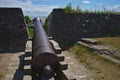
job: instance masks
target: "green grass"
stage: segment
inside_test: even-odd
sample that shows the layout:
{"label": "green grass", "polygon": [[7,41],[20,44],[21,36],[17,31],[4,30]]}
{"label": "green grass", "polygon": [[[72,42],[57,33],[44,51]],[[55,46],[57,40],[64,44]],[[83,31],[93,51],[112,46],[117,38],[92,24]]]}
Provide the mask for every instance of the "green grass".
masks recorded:
{"label": "green grass", "polygon": [[120,65],[118,64],[116,64],[111,61],[107,59],[102,57],[98,54],[85,47],[81,45],[76,43],[75,45],[68,49],[68,51],[77,55],[77,58],[80,62],[81,63],[89,70],[90,70],[93,75],[92,78],[93,76],[95,80],[119,80],[120,78],[120,71],[119,73],[120,69]]}
{"label": "green grass", "polygon": [[29,36],[32,37],[33,37],[33,33],[34,29],[30,26],[28,26]]}

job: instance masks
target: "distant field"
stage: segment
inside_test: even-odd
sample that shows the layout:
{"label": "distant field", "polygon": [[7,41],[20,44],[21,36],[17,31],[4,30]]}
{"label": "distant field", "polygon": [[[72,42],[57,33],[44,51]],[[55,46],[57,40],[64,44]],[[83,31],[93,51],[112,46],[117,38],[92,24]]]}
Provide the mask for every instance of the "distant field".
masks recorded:
{"label": "distant field", "polygon": [[44,18],[41,18],[42,22],[42,24],[44,24],[46,19],[46,17],[42,17]]}
{"label": "distant field", "polygon": [[[42,24],[46,23],[45,22],[46,17],[38,17],[42,20]],[[32,20],[36,17],[31,16],[33,17],[30,17],[31,21]]]}

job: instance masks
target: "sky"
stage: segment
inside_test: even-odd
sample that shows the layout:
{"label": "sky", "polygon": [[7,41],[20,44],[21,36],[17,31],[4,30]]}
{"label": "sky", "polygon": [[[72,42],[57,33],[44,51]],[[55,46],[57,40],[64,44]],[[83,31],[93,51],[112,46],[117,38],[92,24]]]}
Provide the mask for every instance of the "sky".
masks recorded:
{"label": "sky", "polygon": [[76,8],[79,4],[80,9],[85,10],[93,10],[91,11],[98,10],[103,10],[105,8],[109,10],[116,11],[120,11],[120,0],[0,0],[0,7],[18,7],[22,8],[24,15],[26,15],[36,17],[38,16],[43,17],[47,17],[51,12],[54,8],[62,8],[66,7],[67,4],[71,3],[73,8]]}

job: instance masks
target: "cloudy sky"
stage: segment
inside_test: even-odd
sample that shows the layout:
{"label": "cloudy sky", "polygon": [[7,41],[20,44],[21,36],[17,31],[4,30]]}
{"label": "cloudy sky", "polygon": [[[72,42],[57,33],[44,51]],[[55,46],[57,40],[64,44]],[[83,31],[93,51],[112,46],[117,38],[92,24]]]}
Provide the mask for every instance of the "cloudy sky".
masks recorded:
{"label": "cloudy sky", "polygon": [[75,7],[76,7],[78,4],[80,8],[84,10],[88,9],[91,10],[102,10],[103,8],[112,9],[110,10],[120,11],[120,0],[0,0],[0,7],[21,7],[23,11],[24,15],[35,16],[48,16],[53,9],[54,8],[64,8],[68,3],[72,3],[72,6]]}

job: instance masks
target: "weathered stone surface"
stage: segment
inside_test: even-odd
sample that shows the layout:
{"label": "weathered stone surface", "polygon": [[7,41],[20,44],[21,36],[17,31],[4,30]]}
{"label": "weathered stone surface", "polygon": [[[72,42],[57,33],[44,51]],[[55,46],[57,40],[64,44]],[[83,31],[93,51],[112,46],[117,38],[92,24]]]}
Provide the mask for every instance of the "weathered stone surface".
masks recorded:
{"label": "weathered stone surface", "polygon": [[23,14],[21,8],[0,8],[0,52],[15,52],[24,51],[25,49],[26,39],[27,41],[28,35],[25,23]]}
{"label": "weathered stone surface", "polygon": [[75,40],[79,40],[81,38],[89,37],[93,37],[110,36],[114,36],[119,35],[120,37],[120,15],[114,14],[97,14],[91,13],[87,14],[71,13],[64,13],[64,10],[62,9],[54,9],[50,15],[47,23],[48,33],[51,36],[56,40],[60,42],[66,42]]}

